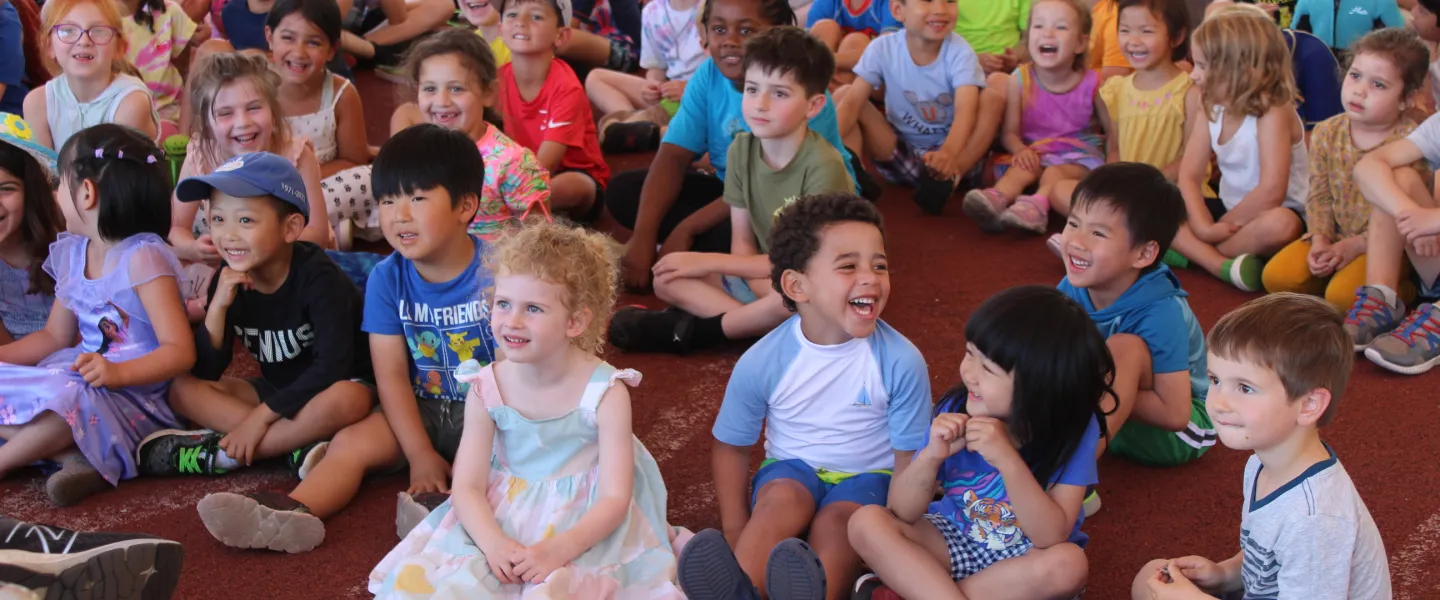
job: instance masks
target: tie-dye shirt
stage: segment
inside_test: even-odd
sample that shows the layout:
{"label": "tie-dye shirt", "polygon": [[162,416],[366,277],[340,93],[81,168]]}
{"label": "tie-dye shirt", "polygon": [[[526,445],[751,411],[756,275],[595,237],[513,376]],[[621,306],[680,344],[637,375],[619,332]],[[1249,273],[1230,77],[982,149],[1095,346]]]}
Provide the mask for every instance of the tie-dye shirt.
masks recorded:
{"label": "tie-dye shirt", "polygon": [[184,87],[184,83],[174,61],[187,47],[197,28],[196,23],[190,19],[179,5],[173,2],[166,2],[164,13],[153,13],[153,24],[149,26],[136,22],[133,17],[124,19],[124,33],[129,43],[128,59],[137,69],[154,99],[157,111],[163,120],[178,121],[181,108],[180,102]]}
{"label": "tie-dye shirt", "polygon": [[487,241],[492,241],[503,229],[508,221],[518,221],[531,213],[549,216],[549,173],[540,165],[532,152],[506,136],[496,127],[487,125],[486,132],[476,142],[484,161],[485,171],[480,205],[469,231]]}

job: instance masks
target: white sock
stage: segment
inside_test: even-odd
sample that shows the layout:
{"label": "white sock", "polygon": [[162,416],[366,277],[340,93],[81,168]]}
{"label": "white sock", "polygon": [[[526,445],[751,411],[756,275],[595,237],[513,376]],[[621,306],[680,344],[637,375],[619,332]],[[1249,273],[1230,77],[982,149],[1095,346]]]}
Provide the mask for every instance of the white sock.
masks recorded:
{"label": "white sock", "polygon": [[1388,286],[1382,285],[1373,285],[1372,287],[1380,292],[1387,306],[1398,308],[1398,300],[1396,291]]}
{"label": "white sock", "polygon": [[214,458],[214,466],[221,469],[227,470],[234,470],[243,466],[242,464],[227,455],[224,450],[217,450],[217,454]]}

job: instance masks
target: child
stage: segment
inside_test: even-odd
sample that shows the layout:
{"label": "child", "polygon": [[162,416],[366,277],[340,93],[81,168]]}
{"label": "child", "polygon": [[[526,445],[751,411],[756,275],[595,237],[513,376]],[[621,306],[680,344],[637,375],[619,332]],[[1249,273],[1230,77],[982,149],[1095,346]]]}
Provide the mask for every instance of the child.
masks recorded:
{"label": "child", "polygon": [[600,152],[594,119],[583,89],[572,68],[555,56],[556,48],[569,37],[571,12],[568,0],[510,0],[501,3],[502,29],[512,54],[512,62],[498,69],[506,134],[520,144],[535,153],[541,166],[550,172],[550,205],[556,211],[592,222],[603,210],[603,193],[609,178],[609,168]]}
{"label": "child", "polygon": [[[1202,405],[1205,391],[1203,333],[1175,274],[1160,262],[1184,218],[1184,202],[1177,190],[1155,167],[1137,163],[1116,163],[1094,170],[1075,190],[1075,207],[1062,233],[1061,252],[1068,274],[1057,287],[1091,314],[1115,360],[1114,408],[1106,414],[1107,431],[1115,433],[1109,444],[1110,452],[1150,466],[1177,466],[1200,458],[1215,442],[1215,431]],[[1089,497],[1087,509],[1097,510],[1096,496]]]}
{"label": "child", "polygon": [[[1087,486],[1096,483],[1096,447],[1106,432],[1101,405],[1114,369],[1103,340],[1079,305],[1055,291],[1038,286],[1023,286],[1000,292],[977,308],[965,325],[966,352],[960,367],[961,382],[940,399],[923,448],[896,481],[888,505],[863,507],[849,522],[849,535],[860,555],[893,592],[907,598],[954,597],[991,597],[1070,598],[1083,591],[1088,571],[1082,548],[1089,537],[1079,530],[1084,518],[1080,504]],[[878,582],[862,581],[854,599],[880,598]],[[936,482],[943,488],[943,497],[934,503]]]}
{"label": "child", "polygon": [[[1188,220],[1175,237],[1174,248],[1179,254],[1224,281],[1244,291],[1261,290],[1262,257],[1270,256],[1302,235],[1304,226],[1304,199],[1309,195],[1308,158],[1303,124],[1295,108],[1295,87],[1287,48],[1278,28],[1253,6],[1248,10],[1230,10],[1212,15],[1196,30],[1192,44],[1193,69],[1190,75],[1203,92],[1199,115],[1209,132],[1198,129],[1187,139],[1178,182],[1187,206]],[[1203,190],[1213,158],[1222,174],[1218,198],[1206,197]]]}
{"label": "child", "polygon": [[[1189,118],[1199,105],[1200,91],[1188,75],[1175,64],[1189,56],[1189,20],[1183,0],[1119,0],[1118,40],[1125,58],[1135,73],[1106,81],[1098,91],[1115,129],[1111,161],[1141,162],[1159,168],[1172,183],[1177,179],[1186,137],[1191,125]],[[1057,186],[1055,208],[1067,213],[1070,197],[1065,186]]]}
{"label": "child", "polygon": [[954,32],[966,40],[977,54],[986,76],[997,73],[1008,74],[1015,70],[1022,60],[1026,47],[1023,34],[1029,26],[1033,0],[957,0],[957,19],[954,25]]}
{"label": "child", "polygon": [[177,284],[183,269],[161,237],[169,220],[169,181],[159,149],[144,134],[117,124],[103,124],[73,134],[60,152],[60,184],[56,199],[66,216],[67,228],[51,246],[44,270],[54,278],[57,298],[44,328],[0,349],[0,374],[6,403],[0,409],[0,477],[39,460],[57,460],[62,467],[46,481],[46,493],[57,506],[69,506],[138,474],[134,451],[139,441],[150,433],[180,424],[165,401],[170,381],[194,364],[195,350]]}
{"label": "child", "polygon": [[[217,475],[251,464],[256,460],[286,455],[303,478],[307,448],[366,416],[373,402],[369,355],[357,340],[362,305],[359,291],[319,246],[298,240],[309,216],[302,178],[287,159],[263,151],[235,156],[209,174],[182,179],[174,194],[180,202],[210,201],[206,212],[216,248],[225,261],[208,286],[204,325],[196,329],[197,359],[193,373],[177,377],[168,397],[174,411],[210,431],[195,432],[161,431],[142,441],[137,451],[143,472],[154,475]],[[237,337],[260,366],[260,376],[248,379],[221,377],[229,365]]]}
{"label": "child", "polygon": [[[966,145],[978,130],[993,132],[998,125],[998,114],[990,124],[976,123],[981,114],[979,95],[986,82],[976,55],[962,37],[952,31],[955,12],[946,4],[907,0],[895,3],[895,17],[904,23],[904,34],[884,36],[869,44],[854,70],[856,79],[841,95],[840,122],[847,132],[858,125],[868,152],[882,176],[892,184],[915,187],[914,201],[928,214],[939,214],[952,194],[959,175],[968,172],[973,165],[964,164]],[[876,87],[885,90],[885,110],[883,114],[870,101]]]}
{"label": "child", "polygon": [[1210,388],[1205,406],[1219,427],[1221,441],[1229,448],[1254,452],[1246,465],[1243,484],[1244,500],[1240,529],[1241,552],[1220,563],[1196,556],[1151,561],[1135,576],[1133,598],[1178,599],[1205,598],[1243,591],[1245,597],[1310,598],[1341,596],[1361,600],[1391,599],[1391,581],[1381,535],[1346,470],[1317,431],[1335,419],[1354,358],[1338,312],[1318,298],[1282,293],[1254,300],[1221,318],[1207,339]]}
{"label": "child", "polygon": [[667,124],[678,108],[687,81],[706,56],[701,43],[695,10],[700,0],[666,0],[647,3],[642,10],[642,36],[640,66],[647,71],[644,77],[603,69],[592,70],[585,80],[586,93],[604,122],[599,128],[602,149],[608,152],[653,151],[658,145]]}
{"label": "child", "polygon": [[191,50],[209,38],[209,28],[192,21],[179,3],[167,0],[119,0],[119,7],[130,16],[125,19],[123,31],[128,43],[127,61],[135,67],[151,94],[160,121],[158,138],[162,140],[178,132],[184,86],[181,69],[190,65]]}
{"label": "child", "polygon": [[52,69],[58,69],[61,74],[28,94],[24,102],[24,118],[34,129],[36,142],[49,148],[61,148],[75,132],[100,123],[115,123],[132,127],[154,140],[159,132],[159,117],[145,83],[136,77],[124,73],[128,43],[124,35],[122,18],[113,0],[53,0],[46,3],[43,13],[42,31],[49,32],[40,39],[41,51]]}
{"label": "child", "polygon": [[1396,0],[1297,0],[1290,21],[1291,28],[1310,32],[1329,45],[1338,56],[1352,49],[1353,44],[1368,32],[1387,27],[1404,27],[1405,23]]}
{"label": "child", "polygon": [[495,275],[490,325],[495,339],[503,342],[505,360],[481,367],[474,361],[463,364],[456,377],[469,386],[464,431],[455,459],[453,496],[418,525],[370,574],[369,591],[385,598],[424,586],[441,595],[472,598],[591,598],[597,595],[665,599],[685,598],[674,584],[675,558],[666,517],[665,488],[656,462],[631,431],[631,402],[626,386],[638,385],[640,373],[616,369],[600,359],[605,323],[616,298],[616,271],[604,235],[554,223],[540,223],[503,234],[486,257],[485,268]]}
{"label": "child", "polygon": [[[335,56],[341,33],[341,15],[333,0],[279,0],[268,14],[266,33],[272,68],[281,75],[277,94],[280,109],[293,135],[305,137],[312,145],[322,176],[328,178],[343,170],[368,163],[370,156],[366,139],[364,114],[359,94],[347,79],[331,72],[326,66]],[[326,188],[328,206],[340,209],[338,195]]]}
{"label": "child", "polygon": [[[688,91],[649,169],[624,172],[616,177],[605,196],[608,210],[621,225],[634,230],[621,265],[627,287],[648,288],[656,256],[676,251],[729,252],[732,229],[727,221],[728,209],[723,200],[727,153],[735,134],[748,128],[742,113],[743,56],[745,40],[775,26],[795,25],[794,14],[787,0],[706,0],[699,11],[710,59],[702,63],[687,85]],[[834,105],[827,96],[827,105],[808,124],[846,158],[853,182],[863,169],[856,170],[850,152],[844,148],[836,123]],[[715,173],[694,170],[692,164],[705,156]],[[855,190],[869,194],[858,183]]]}
{"label": "child", "polygon": [[[1091,15],[1078,0],[1040,0],[1031,11],[1027,46],[1034,62],[1021,68],[1010,81],[1001,143],[1011,155],[997,160],[995,187],[967,192],[962,208],[986,232],[997,232],[1009,227],[1043,235],[1047,226],[1050,207],[1058,196],[1054,193],[1061,182],[1081,179],[1086,172],[1104,164],[1107,152],[1095,124],[1099,121],[1108,140],[1114,138],[1110,115],[1103,100],[1096,95],[1100,76],[1085,66]],[[1023,194],[1027,187],[1039,183],[1035,194]]]}
{"label": "child", "polygon": [[278,0],[223,0],[224,4],[219,16],[221,28],[229,42],[231,51],[241,51],[255,49],[268,50],[268,42],[265,36],[265,25],[268,12]]}
{"label": "child", "polygon": [[[1437,24],[1437,13],[1440,13],[1440,0],[1416,0],[1409,12],[1411,17],[1409,27],[1415,31],[1428,46],[1433,46],[1440,42],[1440,24]],[[1423,98],[1422,106],[1429,112],[1433,112],[1440,104],[1440,56],[1434,61],[1429,63],[1428,78],[1428,97]]]}
{"label": "child", "polygon": [[[822,40],[835,55],[837,83],[848,84],[853,80],[853,72],[867,47],[875,38],[901,29],[900,16],[895,14],[889,3],[872,0],[821,0],[810,5],[804,26],[813,35]],[[943,23],[937,22],[936,26],[945,25],[947,34],[955,25],[946,18]],[[953,17],[952,11],[942,9],[948,17]]]}
{"label": "child", "polygon": [[[1264,268],[1262,280],[1267,293],[1290,292],[1322,295],[1340,310],[1347,310],[1354,301],[1355,291],[1365,285],[1367,232],[1371,207],[1359,193],[1351,176],[1355,166],[1367,151],[1404,138],[1414,132],[1416,125],[1404,112],[1424,83],[1429,52],[1414,33],[1401,29],[1383,29],[1361,37],[1352,48],[1352,59],[1343,88],[1347,111],[1322,123],[1315,129],[1311,139],[1310,186],[1306,212],[1308,235],[1283,248]],[[1432,173],[1421,160],[1413,166],[1426,176]]]}
{"label": "child", "polygon": [[834,71],[834,58],[822,41],[795,27],[776,27],[750,39],[746,45],[742,112],[750,131],[737,134],[727,154],[728,170],[724,198],[729,207],[733,234],[730,253],[676,252],[662,257],[654,267],[656,296],[684,312],[624,308],[612,319],[609,337],[617,347],[629,351],[682,352],[709,347],[727,340],[747,339],[764,335],[790,317],[779,296],[766,283],[773,266],[768,258],[774,216],[796,198],[851,190],[845,159],[806,124],[825,106],[825,90]]}
{"label": "child", "polygon": [[[1102,85],[1112,78],[1126,76],[1135,71],[1129,61],[1126,42],[1120,39],[1120,14],[1123,10],[1118,0],[1087,0],[1092,17],[1092,26],[1088,53],[1090,69],[1099,71]],[[1184,0],[1173,0],[1180,11],[1184,10]],[[1187,31],[1189,26],[1187,16],[1183,26]],[[1187,57],[1182,54],[1178,60],[1183,60]],[[1165,0],[1162,0],[1156,4],[1163,4]],[[1166,54],[1162,52],[1157,58]]]}
{"label": "child", "polygon": [[[881,216],[869,202],[845,192],[804,198],[780,211],[771,236],[772,284],[788,307],[798,313],[747,350],[735,367],[713,429],[715,491],[723,532],[703,532],[688,544],[680,563],[680,582],[691,600],[759,599],[758,587],[775,599],[845,598],[860,569],[860,559],[842,532],[851,515],[864,505],[884,505],[893,472],[899,477],[923,443],[931,398],[924,358],[904,336],[879,319],[888,300],[890,284]],[[762,424],[766,432],[765,460],[751,482],[747,474]],[[806,531],[820,560],[796,561],[796,554],[809,554],[805,546],[785,541]]]}
{"label": "child", "polygon": [[[292,135],[287,122],[281,119],[277,91],[279,79],[263,57],[230,53],[205,56],[194,68],[189,85],[189,101],[193,115],[192,134],[179,175],[182,179],[210,173],[221,164],[241,154],[264,151],[286,157],[300,172],[303,182],[303,198],[308,199],[307,223],[299,239],[328,248],[334,246],[334,236],[328,223],[327,210],[319,184],[319,162],[305,138]],[[175,199],[169,240],[182,261],[217,264],[221,258],[209,233],[209,221],[201,204],[184,203]]]}
{"label": "child", "polygon": [[[208,496],[200,504],[202,518],[213,536],[227,546],[305,552],[324,542],[323,520],[337,513],[355,497],[366,473],[392,470],[398,461],[409,462],[411,483],[400,506],[417,507],[411,499],[449,490],[447,477],[460,444],[467,386],[453,378],[457,365],[470,359],[487,365],[494,360],[495,341],[489,330],[486,303],[474,293],[489,284],[489,275],[480,265],[480,240],[466,233],[480,195],[480,181],[471,175],[485,168],[473,142],[461,132],[423,123],[395,134],[382,148],[375,162],[375,183],[380,192],[380,224],[396,253],[381,262],[369,278],[362,328],[368,335],[382,409],[337,432],[332,443],[312,453],[322,457],[290,493],[271,491],[245,495],[222,491]],[[402,538],[424,515],[402,527]],[[436,155],[448,158],[434,163]]]}
{"label": "child", "polygon": [[0,113],[0,214],[4,215],[0,222],[0,347],[45,328],[54,300],[55,280],[43,267],[51,245],[65,226],[64,218],[51,190],[55,179],[55,152],[35,142],[33,131],[18,115]]}
{"label": "child", "polygon": [[[550,173],[538,164],[533,153],[509,138],[495,125],[487,121],[486,110],[498,93],[497,69],[494,57],[481,40],[467,32],[451,29],[431,35],[414,45],[407,54],[402,70],[409,84],[417,90],[417,103],[407,103],[397,109],[391,120],[392,136],[417,123],[430,123],[461,131],[473,140],[484,160],[484,176],[477,210],[469,231],[492,242],[504,228],[517,224],[531,214],[549,216]],[[360,196],[365,194],[369,173],[362,172],[355,189]],[[379,226],[378,212],[366,229]],[[354,180],[345,186],[356,185]]]}

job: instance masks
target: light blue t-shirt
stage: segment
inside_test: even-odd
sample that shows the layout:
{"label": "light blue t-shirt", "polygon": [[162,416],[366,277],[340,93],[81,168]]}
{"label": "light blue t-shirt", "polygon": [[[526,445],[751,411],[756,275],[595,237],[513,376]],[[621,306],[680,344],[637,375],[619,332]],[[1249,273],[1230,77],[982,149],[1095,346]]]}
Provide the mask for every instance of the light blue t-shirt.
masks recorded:
{"label": "light blue t-shirt", "polygon": [[417,398],[464,401],[469,385],[455,380],[454,371],[463,361],[475,359],[483,366],[494,361],[495,342],[488,319],[488,306],[482,297],[484,288],[489,285],[491,277],[481,264],[482,240],[473,236],[475,256],[464,272],[450,281],[434,283],[424,281],[410,261],[396,252],[378,263],[368,280],[362,330],[371,334],[404,336],[410,352],[409,368],[410,380]]}
{"label": "light blue t-shirt", "polygon": [[867,46],[854,70],[855,75],[875,87],[884,88],[887,119],[906,143],[921,151],[933,150],[943,144],[954,120],[955,89],[969,85],[985,87],[985,75],[975,52],[960,35],[952,33],[943,42],[937,60],[925,66],[916,65],[906,44],[906,36],[901,34],[883,36],[874,40]]}
{"label": "light blue t-shirt", "polygon": [[[670,122],[663,141],[686,149],[698,155],[708,155],[719,179],[725,180],[728,149],[737,133],[750,131],[741,112],[742,95],[733,82],[726,78],[710,58],[706,58],[689,81],[678,111]],[[853,162],[839,135],[834,103],[827,92],[825,106],[809,123],[810,127],[838,150],[845,159],[847,173],[854,182]]]}
{"label": "light blue t-shirt", "polygon": [[799,459],[816,469],[853,473],[894,469],[894,451],[913,451],[922,448],[927,439],[932,404],[926,363],[917,348],[906,338],[881,320],[872,335],[829,346],[816,345],[804,337],[798,316],[790,318],[750,348],[736,363],[712,431],[715,440],[735,446],[752,446],[764,428],[766,457],[779,460]]}

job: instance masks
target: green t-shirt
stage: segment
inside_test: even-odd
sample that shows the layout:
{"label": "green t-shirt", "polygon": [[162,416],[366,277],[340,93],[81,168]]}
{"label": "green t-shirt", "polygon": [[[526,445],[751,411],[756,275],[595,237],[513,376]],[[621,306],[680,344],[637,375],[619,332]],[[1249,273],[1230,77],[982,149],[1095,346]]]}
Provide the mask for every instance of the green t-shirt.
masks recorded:
{"label": "green t-shirt", "polygon": [[958,19],[953,31],[965,39],[977,54],[1000,54],[1019,43],[1022,33],[1027,27],[1032,0],[958,0]]}
{"label": "green t-shirt", "polygon": [[803,196],[839,192],[853,192],[854,188],[849,176],[844,159],[836,149],[813,130],[809,130],[800,150],[790,163],[775,171],[763,160],[760,140],[747,132],[736,134],[728,150],[724,200],[730,206],[747,210],[760,252],[768,254],[770,234],[775,217],[781,209]]}

